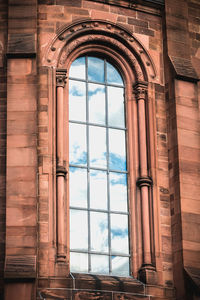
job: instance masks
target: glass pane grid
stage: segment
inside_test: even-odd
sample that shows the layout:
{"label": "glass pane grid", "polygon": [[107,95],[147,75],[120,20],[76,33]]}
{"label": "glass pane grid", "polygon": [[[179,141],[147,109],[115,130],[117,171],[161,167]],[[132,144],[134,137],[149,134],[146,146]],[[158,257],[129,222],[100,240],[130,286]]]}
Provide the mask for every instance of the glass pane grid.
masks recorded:
{"label": "glass pane grid", "polygon": [[[85,71],[85,77],[82,75],[73,76],[77,69],[72,70],[73,78],[71,78],[72,98],[83,111],[83,115],[77,113],[72,109],[69,116],[71,125],[78,125],[80,130],[71,133],[72,138],[70,141],[72,148],[70,159],[70,170],[72,171],[70,186],[70,208],[72,213],[79,216],[76,221],[80,222],[78,227],[75,221],[70,235],[72,260],[70,258],[71,268],[71,272],[78,272],[129,276],[129,260],[128,229],[127,190],[127,184],[126,177],[127,171],[126,167],[125,134],[126,131],[124,119],[124,89],[121,77],[114,67],[105,60],[88,57],[84,60],[77,62],[85,65],[80,67]],[[120,228],[115,221],[117,218],[121,218],[124,228]],[[99,74],[94,70],[98,66],[104,74]],[[117,249],[117,242],[123,243],[124,247]],[[78,178],[74,173],[81,174]],[[80,141],[75,137],[80,135]],[[81,259],[86,260],[78,264]],[[114,201],[118,195],[119,200]],[[85,100],[82,96],[85,92]],[[117,106],[113,111],[113,105]],[[112,98],[118,99],[115,102]],[[86,115],[84,120],[84,110]],[[112,74],[114,78],[112,83]],[[126,204],[122,204],[125,200]]]}

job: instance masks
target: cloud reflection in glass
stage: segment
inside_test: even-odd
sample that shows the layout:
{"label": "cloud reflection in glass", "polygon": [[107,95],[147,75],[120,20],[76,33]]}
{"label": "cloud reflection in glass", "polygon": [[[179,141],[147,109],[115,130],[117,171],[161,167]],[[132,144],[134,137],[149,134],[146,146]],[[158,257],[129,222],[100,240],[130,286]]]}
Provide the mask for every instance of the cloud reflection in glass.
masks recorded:
{"label": "cloud reflection in glass", "polygon": [[86,139],[86,126],[81,124],[77,124],[71,123],[69,125],[69,141],[70,139],[69,148],[69,160],[70,164],[82,165],[86,165],[87,161]]}
{"label": "cloud reflection in glass", "polygon": [[107,61],[106,65],[107,69],[107,81],[110,85],[111,84],[123,85],[123,81],[121,76],[117,70],[109,63]]}
{"label": "cloud reflection in glass", "polygon": [[110,209],[113,211],[118,211],[127,212],[127,175],[113,172],[110,172]]}
{"label": "cloud reflection in glass", "polygon": [[107,163],[106,160],[106,129],[101,127],[94,126],[90,126],[89,129],[89,137],[90,143],[89,141],[90,165],[93,167],[97,167],[106,168]]}
{"label": "cloud reflection in glass", "polygon": [[[86,86],[84,82],[75,81],[73,80],[69,80],[69,115],[71,120],[84,121],[86,121]],[[76,108],[78,107],[79,109]]]}
{"label": "cloud reflection in glass", "polygon": [[102,209],[106,210],[107,208],[107,173],[104,171],[94,170],[90,170],[90,207],[93,209]]}
{"label": "cloud reflection in glass", "polygon": [[93,57],[88,57],[88,80],[96,82],[103,82],[105,81],[104,70],[104,60],[103,60],[99,58]]}
{"label": "cloud reflection in glass", "polygon": [[105,88],[104,86],[90,83],[88,85],[89,109],[89,121],[90,123],[101,124],[105,124]]}
{"label": "cloud reflection in glass", "polygon": [[71,78],[82,79],[86,79],[86,74],[85,61],[85,57],[79,57],[81,58],[77,58],[71,65],[69,73],[69,77]]}
{"label": "cloud reflection in glass", "polygon": [[127,179],[125,127],[124,94],[124,86],[122,78],[117,69],[104,59],[89,56],[78,58],[72,63],[69,74],[69,137],[70,189],[70,246],[71,250],[70,267],[71,272],[85,272],[103,274],[110,274],[118,276],[129,276],[129,270],[128,212],[127,197]]}

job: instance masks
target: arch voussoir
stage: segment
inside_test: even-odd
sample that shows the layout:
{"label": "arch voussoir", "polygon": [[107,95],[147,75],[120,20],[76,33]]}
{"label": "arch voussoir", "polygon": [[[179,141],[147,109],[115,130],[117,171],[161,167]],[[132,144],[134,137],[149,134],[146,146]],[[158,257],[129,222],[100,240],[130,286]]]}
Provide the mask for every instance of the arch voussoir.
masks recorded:
{"label": "arch voussoir", "polygon": [[77,56],[82,54],[86,48],[88,52],[94,52],[94,48],[98,55],[105,54],[109,47],[110,53],[115,52],[115,57],[118,56],[120,60],[125,60],[129,66],[131,66],[136,81],[149,81],[156,78],[156,73],[154,65],[151,58],[146,50],[140,42],[128,31],[122,27],[107,21],[97,20],[85,20],[87,21],[78,22],[62,29],[56,36],[48,48],[45,59],[45,64],[61,68],[66,68],[72,54],[77,52]]}

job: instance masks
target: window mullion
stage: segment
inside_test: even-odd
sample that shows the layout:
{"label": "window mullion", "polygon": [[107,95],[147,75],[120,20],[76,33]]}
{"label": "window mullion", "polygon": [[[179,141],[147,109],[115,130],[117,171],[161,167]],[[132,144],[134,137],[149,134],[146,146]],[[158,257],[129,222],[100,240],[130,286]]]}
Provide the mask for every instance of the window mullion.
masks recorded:
{"label": "window mullion", "polygon": [[108,216],[108,242],[109,260],[109,273],[113,272],[112,271],[111,260],[111,235],[110,216],[110,197],[109,178],[109,141],[108,122],[108,102],[107,83],[107,69],[106,60],[104,60],[104,64],[105,80],[105,97],[106,103],[105,107],[106,111],[106,138],[107,156],[106,154],[107,160],[107,198],[108,204],[107,202]]}
{"label": "window mullion", "polygon": [[92,271],[91,270],[91,254],[90,256],[91,248],[91,242],[90,227],[91,229],[90,222],[90,152],[89,141],[90,143],[89,136],[89,124],[88,126],[89,120],[89,112],[88,93],[88,57],[86,57],[86,62],[85,60],[86,66],[86,126],[87,152],[87,200],[88,212],[87,210],[88,216],[88,272]]}

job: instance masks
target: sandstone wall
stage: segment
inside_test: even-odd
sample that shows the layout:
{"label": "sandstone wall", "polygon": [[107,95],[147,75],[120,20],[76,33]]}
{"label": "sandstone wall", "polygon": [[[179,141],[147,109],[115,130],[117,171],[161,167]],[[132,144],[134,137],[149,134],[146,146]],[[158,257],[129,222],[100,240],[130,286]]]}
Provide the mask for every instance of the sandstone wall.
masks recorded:
{"label": "sandstone wall", "polygon": [[[199,197],[200,187],[200,136],[199,132],[200,86],[198,82],[200,75],[200,4],[198,0],[179,1],[175,0],[165,0],[165,6],[147,1],[110,0],[106,1],[78,0],[9,0],[8,2],[1,0],[0,5],[0,181],[0,282],[2,298],[9,300],[15,299],[17,293],[19,299],[119,299],[186,300],[199,299],[200,265],[200,239],[199,235],[200,223]],[[133,229],[135,248],[131,249],[133,257],[132,278],[110,278],[106,276],[71,275],[69,268],[68,174],[65,179],[65,194],[66,206],[63,212],[66,260],[61,263],[57,261],[58,232],[57,225],[59,216],[57,212],[56,177],[56,71],[60,57],[58,51],[64,51],[62,33],[66,33],[69,27],[77,22],[84,23],[83,29],[91,25],[91,37],[93,33],[92,26],[99,27],[98,22],[106,24],[107,36],[110,28],[120,29],[124,45],[131,35],[138,41],[135,45],[136,60],[142,65],[148,79],[147,129],[148,161],[149,174],[153,182],[150,199],[151,231],[151,245],[154,270],[145,274],[145,278],[139,277],[139,271],[143,262],[142,237],[141,212],[139,189],[135,183],[133,188],[135,209],[130,214],[135,225]],[[67,157],[68,141],[64,138],[65,167],[68,167]],[[133,94],[132,104],[133,118],[137,105]],[[67,137],[67,118],[62,129]],[[68,82],[64,90],[64,99],[67,99]],[[136,163],[134,176],[138,177],[139,169]],[[64,100],[64,110],[67,117],[67,104]],[[70,34],[74,35],[74,28],[70,27]],[[132,134],[137,145],[137,135]]]}

